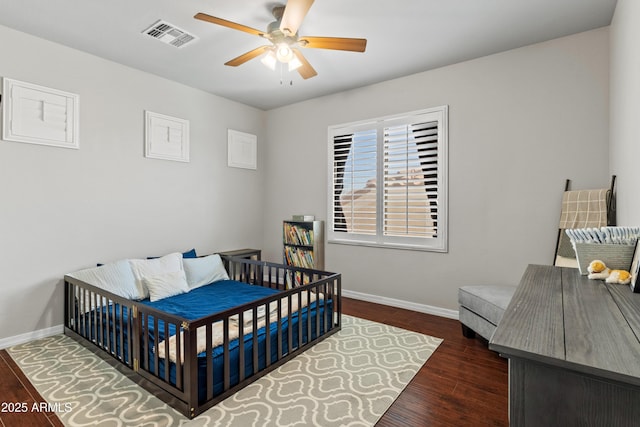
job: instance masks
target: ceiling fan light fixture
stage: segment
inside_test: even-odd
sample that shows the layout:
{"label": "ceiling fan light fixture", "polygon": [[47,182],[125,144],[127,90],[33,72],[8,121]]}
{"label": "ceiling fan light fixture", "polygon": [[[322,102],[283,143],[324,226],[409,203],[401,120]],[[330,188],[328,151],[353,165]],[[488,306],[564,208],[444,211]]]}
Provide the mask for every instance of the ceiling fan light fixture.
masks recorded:
{"label": "ceiling fan light fixture", "polygon": [[269,51],[261,60],[262,63],[273,71],[275,71],[277,60],[276,56],[273,51]]}
{"label": "ceiling fan light fixture", "polygon": [[293,58],[293,53],[290,47],[287,43],[279,43],[276,47],[276,57],[280,62],[287,63]]}
{"label": "ceiling fan light fixture", "polygon": [[197,13],[193,18],[261,37],[267,40],[272,44],[260,46],[226,62],[225,65],[236,67],[262,55],[261,62],[274,71],[279,62],[283,71],[285,63],[290,71],[296,70],[304,80],[308,79],[317,75],[316,71],[298,48],[304,48],[327,49],[356,52],[365,52],[367,40],[363,39],[336,37],[302,37],[298,35],[298,30],[307,13],[315,0],[288,0],[286,5],[276,4],[272,9],[272,14],[276,20],[267,26],[267,32],[203,13]]}
{"label": "ceiling fan light fixture", "polygon": [[291,71],[297,70],[298,68],[302,66],[302,62],[296,57],[294,56],[288,63],[288,70]]}

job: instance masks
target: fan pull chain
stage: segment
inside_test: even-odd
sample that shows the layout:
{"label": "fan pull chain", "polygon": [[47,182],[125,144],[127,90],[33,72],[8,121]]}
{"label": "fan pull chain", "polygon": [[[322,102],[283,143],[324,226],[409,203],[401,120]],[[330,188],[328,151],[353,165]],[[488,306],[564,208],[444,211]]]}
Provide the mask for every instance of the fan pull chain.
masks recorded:
{"label": "fan pull chain", "polygon": [[[284,64],[280,64],[280,84],[282,87],[284,80],[283,72],[284,68]],[[293,86],[293,80],[291,79],[289,83],[290,86]]]}

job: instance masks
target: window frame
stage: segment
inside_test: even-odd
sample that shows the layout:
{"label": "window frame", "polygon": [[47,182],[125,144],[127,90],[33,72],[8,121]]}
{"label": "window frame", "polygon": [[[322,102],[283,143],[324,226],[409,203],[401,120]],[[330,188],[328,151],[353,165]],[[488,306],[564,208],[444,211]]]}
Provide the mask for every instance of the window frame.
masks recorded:
{"label": "window frame", "polygon": [[[448,252],[448,151],[449,147],[448,134],[448,105],[436,107],[360,121],[328,126],[328,150],[327,239],[328,243],[439,252]],[[376,129],[377,134],[376,149],[377,157],[376,178],[379,183],[384,183],[384,129],[399,124],[415,124],[434,121],[438,123],[437,137],[438,141],[437,152],[438,165],[437,170],[437,237],[391,236],[385,236],[383,232],[384,214],[384,185],[376,185],[376,212],[377,222],[375,235],[334,230],[335,210],[334,173],[336,165],[335,146],[334,137],[344,135],[352,134],[366,130]]]}

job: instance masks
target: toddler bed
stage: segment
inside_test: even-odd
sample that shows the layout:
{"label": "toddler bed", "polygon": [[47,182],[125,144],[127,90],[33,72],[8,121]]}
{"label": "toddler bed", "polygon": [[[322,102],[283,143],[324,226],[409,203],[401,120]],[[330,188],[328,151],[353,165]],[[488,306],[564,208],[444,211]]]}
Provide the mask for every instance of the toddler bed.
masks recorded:
{"label": "toddler bed", "polygon": [[[243,258],[224,257],[225,270],[219,257],[215,255],[191,260],[183,259],[184,269],[187,285],[159,293],[152,281],[140,276],[135,264],[166,263],[165,256],[155,261],[128,260],[65,275],[65,333],[80,342],[151,392],[190,418],[194,417],[337,331],[341,329],[341,275]],[[149,285],[149,297],[133,298],[139,284]],[[292,276],[298,276],[302,285],[287,289],[285,283],[296,283]],[[214,272],[191,266],[217,264]],[[132,282],[129,266],[133,267],[133,285],[123,287],[122,282]],[[181,254],[172,254],[172,263]]]}

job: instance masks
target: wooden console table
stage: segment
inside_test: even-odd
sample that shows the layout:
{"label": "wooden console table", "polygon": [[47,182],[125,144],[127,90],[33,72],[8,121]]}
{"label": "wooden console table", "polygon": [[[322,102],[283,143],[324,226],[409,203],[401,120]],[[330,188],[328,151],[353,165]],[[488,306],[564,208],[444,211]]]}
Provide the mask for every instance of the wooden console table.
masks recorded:
{"label": "wooden console table", "polygon": [[510,425],[518,426],[640,426],[640,298],[640,294],[633,294],[626,285],[610,285],[581,276],[577,269],[535,265],[529,265],[510,303],[489,344],[489,348],[509,359],[509,399]]}

